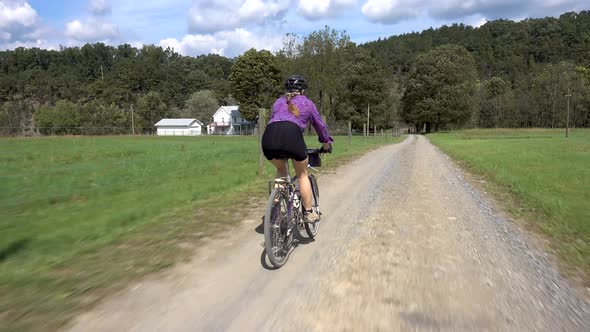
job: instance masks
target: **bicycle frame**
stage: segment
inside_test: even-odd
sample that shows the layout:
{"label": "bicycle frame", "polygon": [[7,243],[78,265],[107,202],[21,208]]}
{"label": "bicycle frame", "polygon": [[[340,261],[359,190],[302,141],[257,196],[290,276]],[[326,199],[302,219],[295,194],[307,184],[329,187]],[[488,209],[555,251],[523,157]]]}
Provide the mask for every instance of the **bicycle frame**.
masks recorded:
{"label": "bicycle frame", "polygon": [[[285,161],[288,176],[276,178],[268,181],[268,193],[270,194],[272,190],[274,185],[279,185],[283,184],[286,186],[286,190],[288,201],[287,212],[288,220],[292,220],[293,215],[294,199],[297,191],[299,191],[298,186],[298,179],[293,180],[293,177],[290,175],[289,160]],[[308,164],[307,168],[317,173],[317,169]],[[299,193],[300,204],[303,204],[301,193]],[[283,182],[276,181],[281,179]]]}
{"label": "bicycle frame", "polygon": [[[288,200],[287,213],[288,220],[290,221],[292,220],[293,204],[293,200],[295,193],[297,190],[296,185],[292,179],[290,173],[289,164],[289,160],[285,160],[287,172],[287,177],[282,177],[276,178],[273,180],[268,181],[268,191],[270,195],[274,185],[279,185],[284,184],[286,191]],[[281,179],[283,182],[276,181]]]}
{"label": "bicycle frame", "polygon": [[[319,225],[319,220],[312,224],[304,221],[303,216],[303,202],[301,194],[299,190],[299,180],[297,176],[292,177],[289,170],[288,159],[285,159],[287,176],[276,178],[268,182],[269,198],[267,202],[267,207],[264,220],[265,249],[268,256],[274,266],[279,267],[285,263],[292,248],[294,249],[293,240],[298,241],[293,237],[313,239],[316,236]],[[319,193],[316,197],[317,187],[317,183],[313,174],[309,174],[314,206],[319,215]],[[279,202],[287,210],[283,212],[281,219],[283,221],[278,223],[270,220],[275,220],[273,211]],[[312,165],[316,166],[320,166],[319,154]],[[308,154],[313,153],[319,153],[319,149],[314,150],[308,150]],[[313,171],[317,171],[314,167],[308,164],[307,167]],[[280,252],[275,250],[287,250],[281,252],[286,254],[275,255]],[[282,224],[284,228],[279,230],[278,226]],[[275,237],[277,232],[280,239]],[[307,236],[302,235],[306,232]]]}

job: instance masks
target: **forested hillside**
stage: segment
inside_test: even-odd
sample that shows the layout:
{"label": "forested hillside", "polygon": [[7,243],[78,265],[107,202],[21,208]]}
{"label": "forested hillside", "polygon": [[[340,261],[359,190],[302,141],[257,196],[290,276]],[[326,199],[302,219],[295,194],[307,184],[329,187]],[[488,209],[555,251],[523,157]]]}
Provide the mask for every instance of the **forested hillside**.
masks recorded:
{"label": "forested hillside", "polygon": [[[468,111],[470,118],[460,124],[484,127],[552,127],[565,126],[568,89],[570,95],[571,123],[576,126],[590,126],[590,11],[564,13],[559,18],[527,19],[519,22],[500,20],[489,22],[478,28],[462,25],[445,26],[438,29],[429,29],[422,32],[402,35],[364,44],[386,69],[388,77],[400,83],[403,88],[407,88],[417,61],[435,48],[448,44],[458,45],[466,49],[475,61],[476,79],[471,90],[474,99],[469,100],[472,104]],[[415,118],[416,104],[407,104],[404,112],[406,120],[421,122]],[[432,122],[432,117],[424,114],[422,122]],[[437,105],[444,102],[438,99]],[[456,98],[455,94],[448,98]]]}
{"label": "forested hillside", "polygon": [[[151,45],[139,49],[126,45],[114,47],[98,43],[87,44],[80,48],[63,48],[58,51],[32,48],[0,52],[0,100],[2,104],[0,116],[0,125],[4,134],[11,133],[16,134],[33,130],[35,126],[48,133],[106,133],[128,133],[131,126],[131,119],[128,115],[133,104],[135,108],[135,124],[138,129],[149,127],[163,116],[198,116],[199,110],[191,109],[189,101],[190,95],[206,89],[205,97],[213,98],[214,104],[223,103],[229,94],[229,84],[227,80],[232,66],[232,60],[216,55],[186,57],[167,49]],[[87,127],[80,131],[81,126]]]}
{"label": "forested hillside", "polygon": [[[280,91],[284,76],[296,72],[306,75],[310,81],[309,94],[332,125],[351,121],[358,130],[366,120],[367,107],[371,107],[371,127],[389,128],[408,124],[429,130],[460,126],[481,127],[556,127],[565,125],[568,100],[571,126],[590,127],[590,11],[566,13],[557,18],[529,19],[518,22],[503,20],[489,22],[478,28],[462,25],[455,25],[392,37],[356,46],[347,34],[326,27],[307,36],[285,35],[283,50],[275,53],[251,50],[236,59],[213,55],[194,57],[182,56],[172,50],[150,45],[138,49],[129,45],[110,46],[99,43],[57,50],[19,49],[0,52],[0,135],[45,134],[126,134],[131,132],[131,110],[133,110],[136,133],[153,130],[153,124],[162,117],[196,117],[207,123],[218,105],[239,103],[250,118]],[[239,80],[250,80],[250,85],[239,84]]]}

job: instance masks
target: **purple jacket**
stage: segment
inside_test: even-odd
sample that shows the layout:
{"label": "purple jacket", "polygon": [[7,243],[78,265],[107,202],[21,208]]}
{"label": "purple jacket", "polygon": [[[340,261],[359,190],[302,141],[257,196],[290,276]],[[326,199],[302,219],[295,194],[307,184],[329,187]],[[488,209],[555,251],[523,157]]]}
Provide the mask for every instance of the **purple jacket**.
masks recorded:
{"label": "purple jacket", "polygon": [[329,134],[328,130],[313,102],[304,95],[298,95],[293,97],[290,102],[297,106],[300,111],[299,117],[297,117],[289,111],[286,97],[282,96],[276,100],[272,108],[272,114],[269,123],[284,121],[289,121],[298,125],[303,133],[309,121],[312,124],[318,134],[318,139],[320,143],[330,143],[334,141]]}

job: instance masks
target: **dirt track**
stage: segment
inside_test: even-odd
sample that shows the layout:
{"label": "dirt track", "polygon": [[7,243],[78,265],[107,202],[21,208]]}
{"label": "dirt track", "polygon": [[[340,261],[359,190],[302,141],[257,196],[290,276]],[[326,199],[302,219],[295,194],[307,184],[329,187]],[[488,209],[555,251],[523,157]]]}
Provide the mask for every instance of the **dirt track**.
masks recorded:
{"label": "dirt track", "polygon": [[590,331],[590,307],[558,273],[543,252],[524,234],[492,208],[486,197],[470,186],[450,161],[424,138],[412,136],[402,143],[382,148],[330,174],[323,174],[319,180],[324,217],[317,241],[299,246],[284,267],[278,270],[270,270],[261,262],[263,236],[258,233],[261,214],[250,216],[238,230],[204,246],[192,261],[168,272],[137,284],[106,301],[93,311],[80,316],[71,327],[71,331],[252,331],[415,330]]}

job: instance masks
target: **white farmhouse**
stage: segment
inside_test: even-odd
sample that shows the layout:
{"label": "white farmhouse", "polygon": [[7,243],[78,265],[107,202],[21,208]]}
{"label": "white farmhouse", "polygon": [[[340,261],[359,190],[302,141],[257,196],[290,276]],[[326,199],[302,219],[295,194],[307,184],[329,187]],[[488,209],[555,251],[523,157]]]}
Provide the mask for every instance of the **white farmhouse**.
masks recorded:
{"label": "white farmhouse", "polygon": [[199,120],[192,118],[182,118],[178,119],[163,119],[154,125],[157,129],[157,136],[196,136],[201,135],[202,128],[203,124]]}
{"label": "white farmhouse", "polygon": [[250,134],[254,127],[253,123],[244,119],[241,114],[238,106],[221,106],[213,116],[213,122],[207,126],[208,133],[212,135],[235,135]]}

